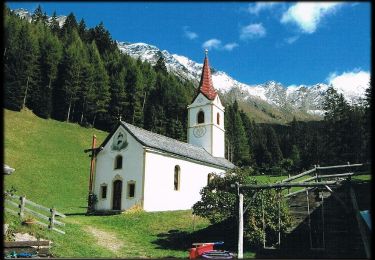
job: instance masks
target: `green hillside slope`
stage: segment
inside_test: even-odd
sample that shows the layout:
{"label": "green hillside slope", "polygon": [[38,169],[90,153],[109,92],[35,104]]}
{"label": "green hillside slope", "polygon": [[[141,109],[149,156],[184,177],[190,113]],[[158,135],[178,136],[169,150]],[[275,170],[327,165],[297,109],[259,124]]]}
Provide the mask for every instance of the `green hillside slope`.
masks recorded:
{"label": "green hillside slope", "polygon": [[4,178],[5,189],[9,189],[12,185],[17,189],[16,193],[20,195],[26,195],[26,197],[38,203],[49,207],[54,206],[60,210],[68,213],[85,212],[86,200],[88,192],[88,185],[90,158],[83,151],[91,146],[92,135],[96,134],[99,145],[107,135],[107,133],[93,128],[90,129],[81,127],[79,125],[51,120],[42,119],[36,116],[29,110],[24,110],[20,112],[16,112],[8,110],[4,110],[4,162],[17,170],[14,173]]}
{"label": "green hillside slope", "polygon": [[36,116],[29,110],[18,112],[4,110],[4,123],[5,127],[4,140],[4,162],[17,170],[10,175],[4,176],[5,189],[15,186],[17,195],[26,195],[28,199],[48,207],[55,206],[58,211],[65,213],[67,217],[61,220],[67,224],[62,229],[67,233],[63,235],[37,226],[23,226],[17,217],[5,213],[5,222],[11,225],[9,229],[15,232],[27,233],[53,241],[51,252],[54,257],[105,257],[110,258],[119,257],[132,258],[187,257],[188,253],[187,249],[196,238],[191,237],[190,233],[206,228],[209,224],[208,220],[192,215],[191,211],[157,212],[149,213],[136,210],[124,214],[108,216],[85,216],[87,201],[90,158],[82,151],[91,146],[92,135],[96,134],[99,145],[108,134],[95,129],[87,129],[75,124],[43,119]]}

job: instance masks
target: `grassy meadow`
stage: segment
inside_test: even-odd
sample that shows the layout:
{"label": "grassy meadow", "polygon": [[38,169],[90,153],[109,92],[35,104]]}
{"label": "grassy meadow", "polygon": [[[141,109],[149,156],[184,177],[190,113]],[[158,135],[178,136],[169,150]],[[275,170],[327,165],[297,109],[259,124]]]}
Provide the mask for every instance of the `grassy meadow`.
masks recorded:
{"label": "grassy meadow", "polygon": [[[53,241],[51,252],[56,257],[67,257],[90,258],[94,257],[121,258],[164,258],[169,257],[188,258],[188,249],[193,242],[225,241],[224,248],[236,251],[235,240],[229,238],[222,228],[215,228],[206,219],[194,216],[190,210],[184,211],[157,212],[149,213],[136,210],[116,215],[106,216],[86,216],[90,158],[83,151],[91,146],[92,135],[96,134],[98,145],[104,140],[108,133],[92,128],[83,128],[76,124],[38,118],[29,109],[18,112],[4,110],[4,163],[16,169],[15,173],[4,177],[5,191],[14,186],[17,195],[25,195],[30,200],[47,207],[53,207],[68,216],[63,220],[67,225],[62,229],[67,233],[64,235],[35,226],[23,226],[18,218],[5,212],[5,222],[10,224],[9,230],[21,232],[28,232],[38,237]],[[288,177],[259,175],[254,177],[261,183],[274,183]],[[249,258],[255,257],[255,253],[245,248],[244,257]],[[369,175],[355,177],[363,180],[370,179]]]}
{"label": "grassy meadow", "polygon": [[[169,257],[187,258],[191,242],[210,242],[209,238],[201,235],[193,235],[210,227],[210,223],[205,219],[193,215],[191,211],[178,211],[149,213],[138,211],[109,216],[86,216],[88,185],[90,158],[83,151],[91,146],[92,135],[96,134],[98,145],[104,140],[108,133],[92,128],[83,128],[76,124],[43,119],[36,116],[29,110],[18,112],[4,110],[4,163],[16,169],[15,173],[4,177],[4,190],[14,187],[17,195],[25,195],[30,200],[47,207],[55,206],[58,211],[68,215],[63,220],[67,225],[63,228],[65,235],[49,231],[38,226],[23,226],[18,218],[5,212],[5,222],[10,224],[10,231],[29,232],[35,236],[53,241],[51,252],[55,257],[106,257],[141,258],[150,257],[154,258]],[[246,252],[246,256],[251,257],[255,255],[251,252]]]}

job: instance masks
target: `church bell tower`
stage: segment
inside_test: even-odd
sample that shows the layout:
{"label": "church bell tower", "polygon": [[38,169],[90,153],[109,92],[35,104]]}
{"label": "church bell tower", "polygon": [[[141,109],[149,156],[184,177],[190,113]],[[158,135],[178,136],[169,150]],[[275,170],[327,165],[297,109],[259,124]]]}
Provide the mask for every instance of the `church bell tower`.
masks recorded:
{"label": "church bell tower", "polygon": [[207,54],[208,50],[205,50],[205,56],[199,88],[197,94],[193,100],[192,104],[188,106],[188,143],[203,147],[210,154],[215,157],[219,157],[224,158],[225,152],[225,141],[224,118],[224,108],[216,91],[213,85]]}

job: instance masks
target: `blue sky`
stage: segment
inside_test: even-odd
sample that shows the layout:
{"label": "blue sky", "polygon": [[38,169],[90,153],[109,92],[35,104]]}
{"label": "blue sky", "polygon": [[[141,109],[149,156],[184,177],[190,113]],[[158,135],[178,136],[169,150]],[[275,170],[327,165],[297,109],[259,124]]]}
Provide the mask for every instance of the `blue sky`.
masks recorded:
{"label": "blue sky", "polygon": [[274,80],[287,86],[304,84],[329,83],[341,76],[341,81],[360,80],[368,80],[360,76],[369,77],[370,65],[371,7],[370,3],[340,2],[303,2],[274,3],[254,2],[213,2],[209,3],[199,2],[156,2],[152,3],[132,2],[16,2],[6,2],[11,9],[24,8],[33,12],[39,3],[49,16],[56,10],[57,15],[67,15],[72,11],[79,21],[82,17],[89,27],[93,27],[102,21],[115,40],[131,42],[144,42],[176,54],[183,55],[197,62],[203,62],[205,48],[209,49],[210,66],[227,73],[240,82],[252,85]]}

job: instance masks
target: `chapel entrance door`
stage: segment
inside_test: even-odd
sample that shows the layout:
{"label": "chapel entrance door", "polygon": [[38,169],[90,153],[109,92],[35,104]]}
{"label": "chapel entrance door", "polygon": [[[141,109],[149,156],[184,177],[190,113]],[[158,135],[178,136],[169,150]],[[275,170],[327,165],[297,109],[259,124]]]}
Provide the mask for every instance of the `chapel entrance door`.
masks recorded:
{"label": "chapel entrance door", "polygon": [[113,208],[111,209],[116,210],[121,210],[121,205],[122,185],[122,181],[120,180],[115,180],[113,184]]}

